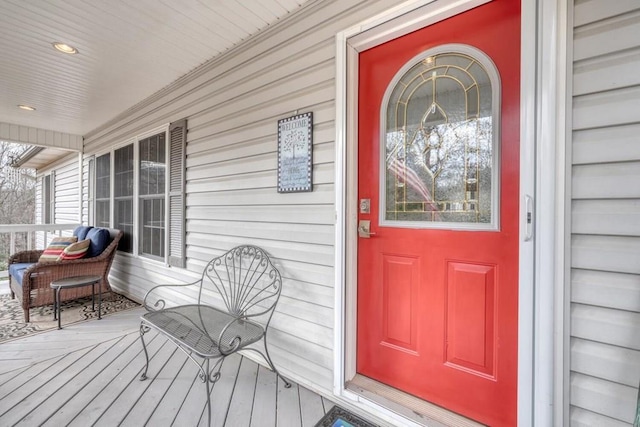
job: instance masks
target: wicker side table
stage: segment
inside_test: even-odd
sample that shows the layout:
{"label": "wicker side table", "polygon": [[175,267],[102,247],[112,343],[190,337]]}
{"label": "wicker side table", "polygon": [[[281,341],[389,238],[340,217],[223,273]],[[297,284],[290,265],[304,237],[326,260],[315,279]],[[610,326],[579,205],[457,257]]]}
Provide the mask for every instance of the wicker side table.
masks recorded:
{"label": "wicker side table", "polygon": [[[58,329],[61,329],[61,312],[60,293],[61,289],[67,289],[86,286],[92,286],[92,310],[95,311],[95,285],[99,283],[102,279],[101,276],[93,275],[88,276],[78,276],[55,280],[51,282],[50,287],[55,290],[54,297],[54,321],[57,317],[58,323]],[[98,319],[101,319],[101,293],[99,287],[98,292]]]}

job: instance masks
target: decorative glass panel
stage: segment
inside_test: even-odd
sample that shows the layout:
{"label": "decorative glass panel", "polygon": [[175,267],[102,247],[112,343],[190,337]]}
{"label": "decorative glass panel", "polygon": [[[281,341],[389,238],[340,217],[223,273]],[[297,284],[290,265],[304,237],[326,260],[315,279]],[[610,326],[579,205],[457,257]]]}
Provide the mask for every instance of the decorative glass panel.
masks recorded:
{"label": "decorative glass panel", "polygon": [[495,88],[483,63],[471,56],[463,53],[447,52],[423,57],[396,79],[385,106],[383,141],[385,167],[384,188],[385,222],[406,222],[421,226],[459,226],[487,228],[493,223],[497,202],[495,163],[496,150],[494,128],[497,115],[493,100]]}

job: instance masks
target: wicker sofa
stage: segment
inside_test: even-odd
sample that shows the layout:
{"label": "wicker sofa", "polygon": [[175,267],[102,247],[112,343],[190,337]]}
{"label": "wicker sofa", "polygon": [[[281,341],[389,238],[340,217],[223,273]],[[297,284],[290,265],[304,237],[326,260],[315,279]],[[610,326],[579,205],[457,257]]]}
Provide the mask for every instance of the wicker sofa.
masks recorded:
{"label": "wicker sofa", "polygon": [[[9,271],[12,271],[11,264],[24,264],[19,267],[24,267],[20,273],[22,277],[21,283],[10,273],[10,285],[12,298],[17,297],[21,304],[24,312],[25,322],[29,322],[29,308],[53,304],[54,298],[54,292],[50,285],[53,280],[76,276],[93,275],[98,275],[103,278],[100,287],[101,292],[110,291],[110,285],[108,281],[108,274],[114,258],[118,244],[123,235],[122,231],[115,229],[108,229],[110,241],[106,247],[99,255],[88,258],[50,262],[38,262],[43,250],[24,251],[11,255],[9,259]],[[82,287],[63,290],[60,295],[61,301],[67,301],[91,295],[92,287]],[[15,265],[14,270],[19,266]]]}

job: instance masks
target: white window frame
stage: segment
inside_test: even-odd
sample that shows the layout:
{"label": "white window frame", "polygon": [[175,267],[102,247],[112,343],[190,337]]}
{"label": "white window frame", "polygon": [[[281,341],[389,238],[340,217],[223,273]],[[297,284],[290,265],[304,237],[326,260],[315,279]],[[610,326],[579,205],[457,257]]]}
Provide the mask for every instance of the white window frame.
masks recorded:
{"label": "white window frame", "polygon": [[127,144],[120,145],[114,148],[111,157],[111,162],[112,168],[110,173],[111,177],[111,185],[112,191],[110,195],[110,207],[111,211],[110,220],[112,227],[118,226],[115,221],[116,217],[116,213],[115,178],[115,172],[116,160],[115,151],[131,146],[133,154],[133,192],[130,197],[132,201],[132,233],[131,252],[120,252],[124,254],[127,253],[134,256],[138,256],[137,249],[136,251],[138,238],[137,233],[137,223],[136,219],[137,211],[137,187],[138,187],[136,179],[138,169],[137,164],[138,159],[136,149],[137,151],[137,139],[129,140]]}
{"label": "white window frame", "polygon": [[[42,224],[55,224],[55,171],[51,171],[42,175],[42,182],[41,207],[42,205],[41,220]],[[46,198],[47,194],[45,182],[48,178],[49,182],[49,186],[48,191],[49,201],[47,202]],[[47,212],[49,215],[49,221],[47,221]]]}
{"label": "white window frame", "polygon": [[[137,209],[137,216],[134,220],[134,227],[136,227],[136,234],[138,238],[138,246],[136,249],[139,256],[155,260],[161,261],[168,265],[169,238],[169,178],[170,170],[169,165],[170,145],[169,124],[166,127],[158,132],[154,132],[143,134],[146,136],[137,136],[134,148],[135,152],[134,157],[135,165],[134,169],[135,173],[134,187],[137,191],[137,195],[134,204]],[[164,246],[163,250],[164,256],[160,257],[155,255],[141,253],[140,244],[142,221],[140,214],[141,210],[140,203],[140,141],[152,136],[158,135],[162,133],[165,135],[165,154],[165,178],[164,201]]]}
{"label": "white window frame", "polygon": [[[87,192],[87,224],[95,224],[95,207],[96,179],[96,156],[88,156],[86,160],[87,168],[87,181],[88,185]],[[81,215],[81,224],[82,222],[82,213]]]}
{"label": "white window frame", "polygon": [[[93,193],[93,197],[90,202],[90,215],[89,213],[90,220],[89,225],[95,225],[96,216],[97,192],[96,186],[97,184],[97,159],[105,154],[109,154],[109,178],[110,176],[109,185],[109,209],[111,214],[112,203],[111,196],[113,192],[113,180],[111,179],[113,167],[113,150],[104,150],[93,155],[94,166],[92,174],[93,172],[92,188],[89,190]],[[113,220],[112,215],[109,216],[109,227],[113,227]]]}
{"label": "white window frame", "polygon": [[[109,149],[100,151],[94,154],[94,159],[110,152],[110,227],[113,227],[115,223],[114,177],[115,167],[115,151],[129,145],[133,145],[133,159],[134,165],[133,170],[134,180],[133,193],[132,197],[133,201],[133,221],[132,252],[118,252],[123,255],[140,258],[168,266],[169,248],[168,236],[169,222],[169,208],[168,204],[169,196],[169,173],[168,164],[165,179],[165,190],[164,194],[165,200],[165,221],[164,257],[161,258],[154,256],[142,254],[140,250],[140,220],[139,216],[140,208],[139,188],[140,184],[139,175],[140,170],[139,165],[140,156],[139,153],[139,145],[140,141],[147,138],[161,133],[165,133],[165,158],[168,163],[170,151],[170,146],[169,123],[167,123],[113,145]],[[90,209],[94,211],[92,216],[95,218],[95,200]],[[94,178],[94,186],[96,181]]]}

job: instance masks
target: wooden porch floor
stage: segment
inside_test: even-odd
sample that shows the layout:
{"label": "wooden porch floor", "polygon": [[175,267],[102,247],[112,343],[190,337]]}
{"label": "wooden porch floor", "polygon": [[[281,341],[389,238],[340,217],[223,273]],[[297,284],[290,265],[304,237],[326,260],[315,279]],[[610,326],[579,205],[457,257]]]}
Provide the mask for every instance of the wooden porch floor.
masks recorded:
{"label": "wooden porch floor", "polygon": [[[182,352],[153,332],[148,333],[150,357],[149,378],[145,381],[138,380],[144,361],[138,330],[141,309],[135,309],[91,321],[69,325],[61,330],[55,330],[0,344],[0,425],[96,426],[205,426],[207,421],[205,385],[197,378],[197,369]],[[234,427],[271,426],[314,426],[334,403],[294,383],[288,390],[273,372],[244,357],[228,357],[222,365],[222,376],[212,389],[212,425]]]}

